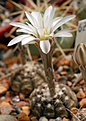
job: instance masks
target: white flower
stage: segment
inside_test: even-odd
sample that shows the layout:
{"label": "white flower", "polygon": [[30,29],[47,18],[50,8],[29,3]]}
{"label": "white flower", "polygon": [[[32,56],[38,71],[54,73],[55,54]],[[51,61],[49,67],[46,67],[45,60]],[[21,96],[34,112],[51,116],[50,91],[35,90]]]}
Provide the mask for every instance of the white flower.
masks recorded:
{"label": "white flower", "polygon": [[23,46],[25,44],[30,44],[39,43],[40,45],[40,47],[42,51],[43,52],[47,54],[50,50],[51,44],[50,46],[49,38],[58,37],[71,37],[72,35],[71,33],[67,33],[71,30],[69,29],[65,29],[60,31],[55,34],[54,35],[55,30],[65,23],[74,18],[76,16],[74,15],[70,15],[63,18],[61,17],[52,18],[54,17],[55,10],[56,9],[51,7],[53,6],[51,6],[47,8],[44,14],[44,18],[42,20],[42,17],[40,13],[35,11],[31,13],[27,12],[25,12],[28,19],[30,23],[26,22],[26,24],[25,24],[18,22],[14,22],[10,23],[11,25],[16,26],[21,28],[22,29],[18,29],[17,32],[22,32],[27,34],[20,35],[17,37],[16,37],[9,42],[8,46],[10,46],[17,43],[21,41]]}

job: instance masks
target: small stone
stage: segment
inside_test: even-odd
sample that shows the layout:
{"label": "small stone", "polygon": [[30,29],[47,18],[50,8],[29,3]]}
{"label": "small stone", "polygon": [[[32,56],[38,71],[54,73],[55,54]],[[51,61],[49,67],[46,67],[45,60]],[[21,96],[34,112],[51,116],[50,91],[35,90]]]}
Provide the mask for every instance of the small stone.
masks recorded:
{"label": "small stone", "polygon": [[9,85],[8,83],[3,83],[2,85],[8,90],[10,86]]}
{"label": "small stone", "polygon": [[2,85],[0,85],[0,95],[2,95],[6,93],[7,89]]}
{"label": "small stone", "polygon": [[72,86],[72,82],[68,81],[67,80],[67,84],[70,88]]}
{"label": "small stone", "polygon": [[0,115],[0,121],[18,121],[16,118],[10,115]]}
{"label": "small stone", "polygon": [[59,62],[60,63],[57,63],[56,67],[57,69],[60,65],[61,66],[65,65],[70,66],[71,61],[70,60],[66,58],[62,58]]}
{"label": "small stone", "polygon": [[60,81],[62,82],[60,83],[66,84],[68,78],[66,77],[68,76],[63,76],[63,74],[59,80]]}
{"label": "small stone", "polygon": [[22,109],[22,111],[28,115],[30,114],[30,110],[29,106],[23,106]]}
{"label": "small stone", "polygon": [[28,104],[24,101],[21,101],[15,104],[21,109],[22,107],[27,105]]}
{"label": "small stone", "polygon": [[47,121],[49,120],[45,117],[42,117],[38,120],[41,121]]}
{"label": "small stone", "polygon": [[54,119],[49,119],[49,121],[57,121]]}
{"label": "small stone", "polygon": [[85,93],[83,91],[79,91],[77,94],[77,98],[81,99],[85,98]]}
{"label": "small stone", "polygon": [[[79,109],[75,107],[71,108],[71,111],[70,114],[71,114],[71,116],[73,116],[73,114],[76,114],[78,112]],[[71,113],[72,112],[72,113]]]}
{"label": "small stone", "polygon": [[23,112],[19,114],[18,119],[20,121],[30,121],[30,119],[26,113]]}
{"label": "small stone", "polygon": [[62,121],[62,118],[58,117],[57,116],[56,121]]}
{"label": "small stone", "polygon": [[63,71],[59,73],[62,75],[67,75],[69,73],[65,71]]}
{"label": "small stone", "polygon": [[39,121],[35,118],[34,118],[30,121]]}
{"label": "small stone", "polygon": [[86,98],[84,98],[79,102],[79,106],[82,108],[86,108]]}
{"label": "small stone", "polygon": [[3,114],[7,114],[7,115],[11,113],[12,111],[12,110],[11,106],[7,105],[3,105],[5,106],[1,106],[0,109],[0,113]]}
{"label": "small stone", "polygon": [[70,120],[64,117],[62,121],[68,121]]}
{"label": "small stone", "polygon": [[9,97],[7,97],[2,100],[2,101],[11,102],[13,100]]}
{"label": "small stone", "polygon": [[12,99],[13,103],[14,101],[15,103],[20,101],[20,99],[18,95],[13,98]]}
{"label": "small stone", "polygon": [[3,101],[0,103],[0,107],[6,105],[7,105],[11,106],[9,102]]}
{"label": "small stone", "polygon": [[5,96],[1,96],[0,98],[0,102],[5,99]]}
{"label": "small stone", "polygon": [[25,96],[23,93],[21,93],[19,94],[20,100],[24,100]]}
{"label": "small stone", "polygon": [[35,116],[31,116],[30,120],[31,118],[31,121],[36,120],[36,117]]}
{"label": "small stone", "polygon": [[81,85],[84,85],[85,84],[84,80],[82,80],[78,83]]}
{"label": "small stone", "polygon": [[63,66],[59,66],[58,70],[56,71],[59,73],[63,70]]}

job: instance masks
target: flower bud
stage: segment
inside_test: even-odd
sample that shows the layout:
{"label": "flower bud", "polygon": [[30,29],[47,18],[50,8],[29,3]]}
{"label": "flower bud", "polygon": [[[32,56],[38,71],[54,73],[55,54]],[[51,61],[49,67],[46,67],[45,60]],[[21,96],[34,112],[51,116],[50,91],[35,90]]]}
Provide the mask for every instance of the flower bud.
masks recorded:
{"label": "flower bud", "polygon": [[76,63],[79,67],[83,67],[85,70],[86,64],[86,45],[82,43],[80,43],[77,47],[74,53],[74,59]]}

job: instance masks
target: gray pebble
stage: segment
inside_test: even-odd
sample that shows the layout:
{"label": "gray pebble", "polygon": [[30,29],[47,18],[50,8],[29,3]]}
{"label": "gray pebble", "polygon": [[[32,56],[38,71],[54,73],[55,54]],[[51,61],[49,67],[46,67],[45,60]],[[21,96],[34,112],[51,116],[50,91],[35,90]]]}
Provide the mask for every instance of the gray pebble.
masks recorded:
{"label": "gray pebble", "polygon": [[63,72],[63,66],[59,66],[59,69],[58,67],[57,71],[59,74],[62,70]]}
{"label": "gray pebble", "polygon": [[57,117],[55,121],[62,121],[62,118],[58,117]]}
{"label": "gray pebble", "polygon": [[0,121],[18,121],[16,118],[10,115],[0,115]]}
{"label": "gray pebble", "polygon": [[38,120],[41,121],[47,121],[49,120],[45,117],[42,117]]}

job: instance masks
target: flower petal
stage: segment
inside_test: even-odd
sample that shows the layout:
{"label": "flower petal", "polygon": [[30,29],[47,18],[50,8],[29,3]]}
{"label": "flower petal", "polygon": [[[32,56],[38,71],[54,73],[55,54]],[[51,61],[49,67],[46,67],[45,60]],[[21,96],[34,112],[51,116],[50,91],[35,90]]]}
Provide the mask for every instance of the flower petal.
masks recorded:
{"label": "flower petal", "polygon": [[28,31],[24,29],[17,29],[16,32],[21,32],[26,33],[30,35],[31,34],[35,36],[37,36],[32,32]]}
{"label": "flower petal", "polygon": [[[54,35],[51,36],[58,37],[58,35],[62,35],[63,33],[63,36],[66,31],[67,33],[73,29],[71,28],[68,28],[64,29],[60,31],[59,31]],[[52,34],[52,33],[51,32],[51,34]],[[66,36],[66,35],[65,34],[65,36]]]}
{"label": "flower petal", "polygon": [[44,29],[42,29],[38,28],[37,30],[39,34],[40,38],[39,36],[40,39],[44,39]]}
{"label": "flower petal", "polygon": [[53,29],[53,27],[64,17],[56,17],[55,19],[54,17],[50,30],[51,33]]}
{"label": "flower petal", "polygon": [[18,22],[13,22],[9,24],[11,25],[25,29],[29,31],[31,31],[31,29],[26,25],[22,23]]}
{"label": "flower petal", "polygon": [[25,13],[28,19],[33,26],[37,26],[37,23],[33,16],[28,12],[26,10]]}
{"label": "flower petal", "polygon": [[53,32],[62,25],[67,22],[76,17],[74,16],[76,15],[70,15],[63,18],[63,19],[59,21],[56,25],[54,25],[52,32]]}
{"label": "flower petal", "polygon": [[43,53],[47,54],[50,50],[50,45],[51,47],[49,40],[43,40],[45,41],[40,41],[40,47]]}
{"label": "flower petal", "polygon": [[29,44],[30,42],[34,42],[35,39],[38,39],[32,36],[28,36],[30,37],[26,37],[22,39],[22,45]]}
{"label": "flower petal", "polygon": [[51,7],[53,6],[49,6],[46,10],[44,14],[44,28],[46,29],[48,25],[48,18],[51,18],[47,16],[51,15],[50,14],[53,8]]}
{"label": "flower petal", "polygon": [[30,35],[22,35],[18,36],[11,40],[8,44],[8,46],[14,45],[15,44],[21,41],[22,41],[22,39],[29,36]]}
{"label": "flower petal", "polygon": [[50,33],[50,29],[53,22],[53,19],[55,12],[56,9],[55,8],[53,9],[52,10],[49,16],[48,17],[48,22],[47,31],[48,35]]}
{"label": "flower petal", "polygon": [[47,32],[47,34],[50,34],[50,29],[52,24],[55,11],[55,7],[54,10],[51,5],[50,7],[48,7],[44,14],[44,27]]}
{"label": "flower petal", "polygon": [[37,12],[35,11],[30,14],[35,18],[37,23],[37,27],[42,28],[43,28],[42,17],[40,13],[41,12]]}
{"label": "flower petal", "polygon": [[37,36],[37,33],[36,28],[27,22],[26,23],[29,27],[30,28],[32,33],[36,36]]}
{"label": "flower petal", "polygon": [[72,34],[64,31],[63,32],[61,31],[62,32],[58,32],[53,36],[56,37],[72,37]]}

